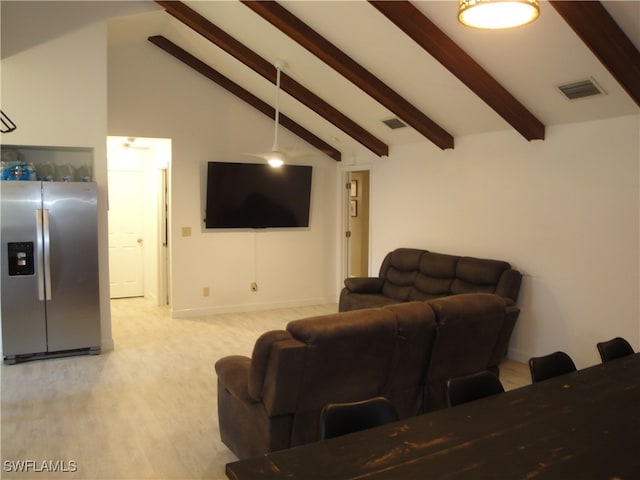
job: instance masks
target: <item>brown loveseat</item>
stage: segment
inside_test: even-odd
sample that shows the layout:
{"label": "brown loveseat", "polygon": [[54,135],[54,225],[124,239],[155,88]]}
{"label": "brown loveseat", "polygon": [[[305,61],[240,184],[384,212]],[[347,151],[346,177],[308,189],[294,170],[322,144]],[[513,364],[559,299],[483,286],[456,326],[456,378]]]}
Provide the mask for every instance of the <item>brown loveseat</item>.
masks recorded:
{"label": "brown loveseat", "polygon": [[396,408],[401,419],[445,407],[444,385],[448,378],[467,374],[489,368],[505,318],[516,307],[507,305],[502,297],[490,294],[470,294],[453,296],[424,302],[411,302],[291,321],[284,330],[267,332],[258,338],[251,357],[231,356],[220,359],[215,366],[218,377],[218,411],[221,439],[241,459],[317,440],[319,413],[326,403],[357,401],[381,395],[389,398]]}
{"label": "brown loveseat", "polygon": [[410,301],[425,300],[463,293],[491,293],[504,297],[508,303],[515,304],[520,288],[522,276],[517,270],[512,269],[509,263],[502,261],[444,254],[409,248],[399,248],[388,253],[382,263],[378,277],[355,277],[347,278],[339,299],[339,311],[347,311]]}
{"label": "brown loveseat", "polygon": [[[521,284],[522,276],[520,272],[511,268],[510,264],[504,261],[443,254],[420,249],[406,248],[399,248],[388,253],[382,263],[378,277],[353,277],[345,279],[345,286],[340,294],[339,307],[340,312],[387,305],[410,301],[425,300],[466,293],[491,293],[503,297],[508,305],[514,305],[517,300]],[[508,344],[520,311],[516,309],[511,312],[504,323],[492,365],[495,369],[507,353]]]}

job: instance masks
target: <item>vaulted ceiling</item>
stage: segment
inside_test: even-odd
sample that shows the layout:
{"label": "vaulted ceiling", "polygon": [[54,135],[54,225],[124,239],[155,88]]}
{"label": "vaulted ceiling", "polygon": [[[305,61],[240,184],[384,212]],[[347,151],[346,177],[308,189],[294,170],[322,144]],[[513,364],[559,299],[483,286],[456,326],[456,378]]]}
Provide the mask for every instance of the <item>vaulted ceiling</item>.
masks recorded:
{"label": "vaulted ceiling", "polygon": [[[467,28],[456,20],[457,1],[302,1],[268,2],[237,1],[125,2],[145,13],[118,18],[110,23],[110,45],[122,46],[132,42],[148,41],[175,58],[175,68],[195,69],[212,80],[212,88],[225,88],[271,117],[275,98],[275,61],[285,60],[280,103],[283,125],[337,161],[341,154],[358,155],[358,151],[383,157],[395,145],[427,141],[444,150],[455,147],[457,137],[507,129],[524,142],[543,141],[549,126],[639,113],[640,100],[640,1],[573,2],[541,2],[541,17],[531,25],[507,30],[486,31]],[[559,85],[590,79],[604,92],[591,97],[569,100],[558,90]],[[407,127],[391,130],[383,121],[397,118]],[[3,31],[6,16],[3,8]]]}

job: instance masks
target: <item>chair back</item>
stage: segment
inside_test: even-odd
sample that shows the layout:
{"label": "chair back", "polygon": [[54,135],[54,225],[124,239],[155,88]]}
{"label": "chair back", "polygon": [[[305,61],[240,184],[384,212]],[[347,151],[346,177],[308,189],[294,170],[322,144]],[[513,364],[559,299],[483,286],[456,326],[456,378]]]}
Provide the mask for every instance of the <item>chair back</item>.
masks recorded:
{"label": "chair back", "polygon": [[398,416],[394,407],[390,401],[384,397],[377,397],[357,402],[327,404],[322,411],[320,417],[319,439],[324,440],[346,434],[390,423],[398,420]]}
{"label": "chair back", "polygon": [[597,343],[597,348],[599,352],[602,362],[608,361],[625,356],[632,355],[634,351],[630,344],[623,338],[617,337],[608,341]]}
{"label": "chair back", "polygon": [[558,351],[545,356],[529,358],[529,366],[531,375],[532,383],[536,383],[557,376],[576,371],[576,367],[572,359],[564,352]]}
{"label": "chair back", "polygon": [[448,408],[457,405],[504,392],[504,388],[498,377],[491,372],[485,370],[474,374],[448,379],[446,385],[447,400]]}

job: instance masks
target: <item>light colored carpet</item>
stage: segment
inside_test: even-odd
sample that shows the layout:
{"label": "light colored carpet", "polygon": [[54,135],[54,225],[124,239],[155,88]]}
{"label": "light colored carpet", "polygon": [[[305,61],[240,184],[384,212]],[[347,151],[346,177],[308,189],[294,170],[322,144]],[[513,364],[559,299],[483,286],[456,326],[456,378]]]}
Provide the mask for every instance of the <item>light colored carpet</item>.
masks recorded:
{"label": "light colored carpet", "polygon": [[[224,479],[224,465],[237,459],[220,441],[217,420],[216,377],[213,365],[218,358],[231,354],[250,355],[257,336],[269,330],[283,328],[290,320],[335,312],[336,304],[172,320],[167,308],[157,308],[142,298],[112,300],[112,326],[116,349],[107,354],[43,360],[1,367],[1,478],[131,479]],[[502,380],[508,389],[529,382],[522,364],[507,361]]]}

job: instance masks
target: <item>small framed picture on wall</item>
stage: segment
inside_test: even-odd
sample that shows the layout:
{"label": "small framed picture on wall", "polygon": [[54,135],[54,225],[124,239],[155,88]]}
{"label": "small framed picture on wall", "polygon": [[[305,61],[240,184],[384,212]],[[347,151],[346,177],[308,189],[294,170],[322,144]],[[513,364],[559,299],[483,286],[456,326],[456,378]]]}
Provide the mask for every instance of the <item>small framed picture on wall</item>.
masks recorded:
{"label": "small framed picture on wall", "polygon": [[350,196],[353,197],[357,197],[358,191],[358,184],[357,180],[351,180],[350,185]]}
{"label": "small framed picture on wall", "polygon": [[350,205],[350,211],[351,217],[357,217],[357,200],[351,200]]}

